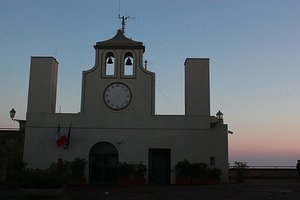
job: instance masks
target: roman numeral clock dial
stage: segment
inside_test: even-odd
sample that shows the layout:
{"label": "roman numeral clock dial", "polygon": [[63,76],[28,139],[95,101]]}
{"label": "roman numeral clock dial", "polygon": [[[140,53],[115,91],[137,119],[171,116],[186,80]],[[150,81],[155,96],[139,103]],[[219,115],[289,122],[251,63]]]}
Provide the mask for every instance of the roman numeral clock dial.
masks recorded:
{"label": "roman numeral clock dial", "polygon": [[108,85],[106,88],[103,95],[104,95],[104,99],[105,105],[109,108],[113,110],[121,110],[125,108],[130,104],[131,100],[132,97],[130,88],[126,85],[123,83],[118,82]]}

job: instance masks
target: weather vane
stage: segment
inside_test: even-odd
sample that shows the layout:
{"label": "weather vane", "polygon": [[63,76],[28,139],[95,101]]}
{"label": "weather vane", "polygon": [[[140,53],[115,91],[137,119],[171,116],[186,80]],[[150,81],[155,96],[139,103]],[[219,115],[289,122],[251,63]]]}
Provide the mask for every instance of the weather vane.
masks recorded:
{"label": "weather vane", "polygon": [[126,16],[120,16],[120,13],[118,17],[121,22],[122,30],[123,34],[125,32],[125,28],[127,21],[130,17],[128,16],[124,17]]}

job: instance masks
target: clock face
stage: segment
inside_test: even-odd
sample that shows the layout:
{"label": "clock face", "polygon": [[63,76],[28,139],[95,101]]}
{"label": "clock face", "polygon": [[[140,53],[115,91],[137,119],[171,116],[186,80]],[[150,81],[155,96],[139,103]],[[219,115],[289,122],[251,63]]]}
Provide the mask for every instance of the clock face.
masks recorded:
{"label": "clock face", "polygon": [[104,101],[107,107],[114,110],[121,110],[125,108],[130,104],[131,100],[131,92],[128,86],[123,83],[117,82],[118,83],[113,83],[107,86],[104,92]]}

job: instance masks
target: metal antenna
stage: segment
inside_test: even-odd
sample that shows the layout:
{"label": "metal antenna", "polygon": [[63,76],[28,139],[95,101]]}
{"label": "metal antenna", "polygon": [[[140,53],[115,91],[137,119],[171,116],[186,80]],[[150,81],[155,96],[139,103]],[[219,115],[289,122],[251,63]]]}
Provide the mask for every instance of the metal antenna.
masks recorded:
{"label": "metal antenna", "polygon": [[119,0],[119,10],[118,15],[120,19],[120,17],[121,11],[120,13],[121,7],[121,0]]}
{"label": "metal antenna", "polygon": [[55,48],[55,53],[54,57],[56,60],[57,56],[58,47]]}

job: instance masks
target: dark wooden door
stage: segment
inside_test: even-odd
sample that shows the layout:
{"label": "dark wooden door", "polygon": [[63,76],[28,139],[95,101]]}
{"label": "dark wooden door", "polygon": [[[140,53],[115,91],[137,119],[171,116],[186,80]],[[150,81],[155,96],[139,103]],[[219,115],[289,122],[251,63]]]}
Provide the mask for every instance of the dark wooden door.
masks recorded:
{"label": "dark wooden door", "polygon": [[94,183],[106,184],[115,183],[116,181],[116,173],[118,160],[118,156],[116,155],[95,154],[90,156],[91,168],[90,167],[91,172],[90,176],[91,180],[90,182],[96,184]]}
{"label": "dark wooden door", "polygon": [[170,153],[170,149],[149,149],[149,183],[152,184],[170,184],[170,159],[171,155]]}
{"label": "dark wooden door", "polygon": [[112,144],[105,142],[101,142],[95,145],[94,145],[90,151],[90,158],[89,162],[90,168],[90,180],[89,182],[93,184],[107,184],[116,183],[117,179],[118,154],[117,150],[116,149]]}

